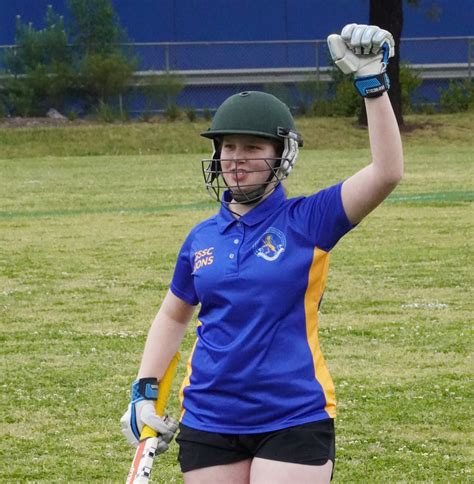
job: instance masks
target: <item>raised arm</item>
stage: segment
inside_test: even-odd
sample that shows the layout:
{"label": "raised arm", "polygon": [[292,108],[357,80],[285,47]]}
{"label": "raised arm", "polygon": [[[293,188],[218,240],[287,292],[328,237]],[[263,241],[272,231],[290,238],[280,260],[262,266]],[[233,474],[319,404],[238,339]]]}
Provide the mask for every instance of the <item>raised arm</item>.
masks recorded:
{"label": "raised arm", "polygon": [[342,187],[342,199],[345,211],[352,224],[358,223],[387,197],[400,181],[403,174],[403,154],[401,140],[397,122],[387,93],[375,98],[366,98],[365,103],[367,112],[369,135],[372,159],[372,163],[367,166],[346,180]]}
{"label": "raised arm", "polygon": [[335,34],[328,36],[328,45],[335,64],[346,74],[353,74],[355,79],[354,84],[360,95],[364,97],[367,114],[372,163],[361,170],[344,182],[342,188],[342,199],[345,211],[351,223],[355,224],[359,222],[385,199],[400,181],[403,174],[403,153],[399,129],[387,92],[390,83],[386,72],[386,68],[389,58],[393,56],[395,47],[392,35],[388,32],[375,26],[349,24],[344,27],[340,35]]}

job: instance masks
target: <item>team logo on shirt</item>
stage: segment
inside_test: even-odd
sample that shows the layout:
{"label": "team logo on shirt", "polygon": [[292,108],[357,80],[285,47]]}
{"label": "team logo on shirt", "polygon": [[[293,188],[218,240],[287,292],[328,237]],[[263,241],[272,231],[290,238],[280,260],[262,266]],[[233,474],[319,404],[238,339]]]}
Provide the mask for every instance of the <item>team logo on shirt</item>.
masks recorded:
{"label": "team logo on shirt", "polygon": [[194,255],[194,265],[193,272],[201,268],[201,267],[211,265],[214,261],[214,247],[211,247],[196,251]]}
{"label": "team logo on shirt", "polygon": [[279,230],[270,226],[254,245],[253,248],[256,255],[268,261],[275,261],[285,251],[286,245],[286,236]]}

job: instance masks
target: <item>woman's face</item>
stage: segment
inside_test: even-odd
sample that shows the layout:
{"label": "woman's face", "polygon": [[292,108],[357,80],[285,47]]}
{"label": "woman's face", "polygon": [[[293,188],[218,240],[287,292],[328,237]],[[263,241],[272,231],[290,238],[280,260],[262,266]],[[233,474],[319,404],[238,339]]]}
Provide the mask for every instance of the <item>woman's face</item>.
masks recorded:
{"label": "woman's face", "polygon": [[223,137],[220,157],[221,163],[222,175],[228,187],[234,192],[240,192],[245,193],[250,192],[267,183],[273,168],[276,162],[277,152],[276,143],[264,138],[248,135],[229,135]]}

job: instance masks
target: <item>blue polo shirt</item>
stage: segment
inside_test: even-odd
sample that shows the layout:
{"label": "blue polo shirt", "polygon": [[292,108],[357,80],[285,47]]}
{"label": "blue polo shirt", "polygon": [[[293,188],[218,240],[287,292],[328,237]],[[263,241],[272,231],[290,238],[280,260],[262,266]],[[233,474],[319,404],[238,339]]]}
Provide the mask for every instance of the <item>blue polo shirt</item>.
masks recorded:
{"label": "blue polo shirt", "polygon": [[199,224],[191,230],[180,251],[171,285],[173,294],[192,305],[201,305],[198,317],[197,338],[188,362],[186,375],[180,392],[183,424],[199,430],[222,433],[257,433],[271,431],[335,416],[335,399],[334,386],[319,346],[318,333],[318,309],[326,283],[330,251],[341,237],[352,228],[343,208],[341,197],[341,183],[310,196],[287,199],[281,185],[266,199],[238,220],[224,205],[217,214]]}

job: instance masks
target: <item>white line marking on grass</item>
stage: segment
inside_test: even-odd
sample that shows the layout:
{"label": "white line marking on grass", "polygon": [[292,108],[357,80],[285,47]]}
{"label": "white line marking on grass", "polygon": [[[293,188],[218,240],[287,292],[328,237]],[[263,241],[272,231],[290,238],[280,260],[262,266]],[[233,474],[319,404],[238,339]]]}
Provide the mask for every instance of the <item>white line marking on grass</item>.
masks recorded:
{"label": "white line marking on grass", "polygon": [[401,307],[404,308],[427,309],[444,309],[449,307],[448,304],[442,303],[440,303],[436,301],[437,302],[417,303],[418,302],[412,303],[402,304]]}

